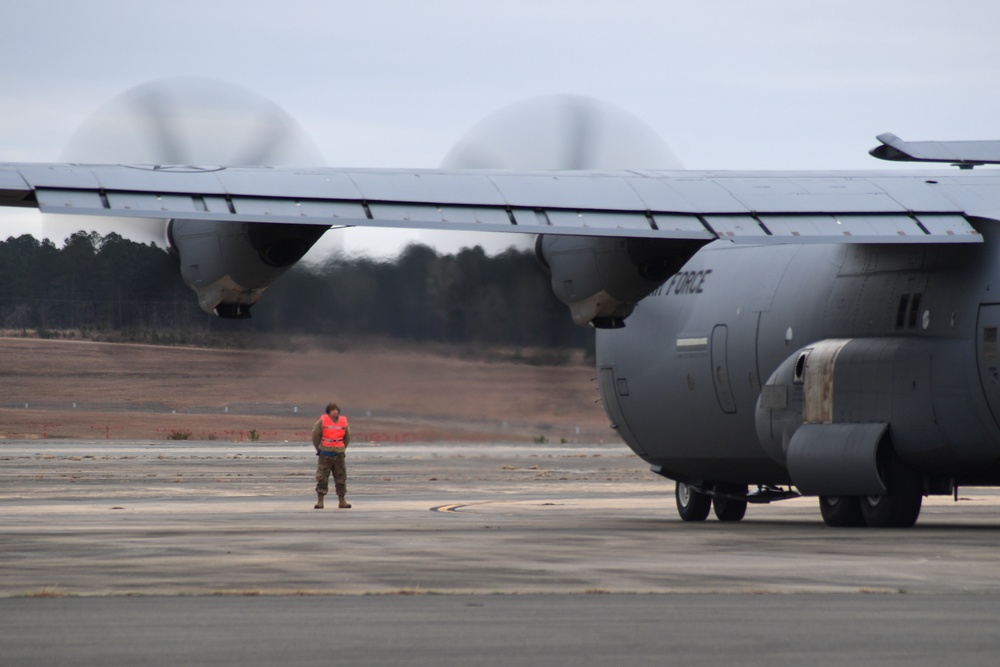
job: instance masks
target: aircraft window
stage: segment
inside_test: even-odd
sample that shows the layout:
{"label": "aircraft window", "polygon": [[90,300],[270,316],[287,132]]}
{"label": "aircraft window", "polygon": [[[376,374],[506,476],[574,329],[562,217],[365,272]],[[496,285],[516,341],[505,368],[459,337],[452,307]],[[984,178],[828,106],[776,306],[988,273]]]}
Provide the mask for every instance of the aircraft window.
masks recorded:
{"label": "aircraft window", "polygon": [[983,327],[983,359],[992,360],[997,358],[997,327]]}
{"label": "aircraft window", "polygon": [[911,294],[904,294],[900,296],[896,320],[896,329],[903,329],[906,321],[906,314]]}
{"label": "aircraft window", "polygon": [[919,309],[922,295],[918,293],[913,295],[909,310],[907,324],[907,329],[916,329],[917,327]]}
{"label": "aircraft window", "polygon": [[895,328],[898,330],[913,330],[917,328],[919,316],[919,311],[922,298],[922,294],[918,293],[907,293],[901,295],[898,303]]}

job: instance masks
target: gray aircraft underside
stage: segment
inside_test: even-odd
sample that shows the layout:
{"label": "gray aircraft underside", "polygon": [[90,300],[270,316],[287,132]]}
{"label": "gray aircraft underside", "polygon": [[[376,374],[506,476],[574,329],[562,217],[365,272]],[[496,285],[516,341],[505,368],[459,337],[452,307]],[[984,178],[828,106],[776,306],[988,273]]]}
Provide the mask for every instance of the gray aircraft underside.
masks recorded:
{"label": "gray aircraft underside", "polygon": [[[1000,485],[1000,260],[1000,171],[802,172],[536,172],[242,168],[126,165],[0,164],[0,205],[36,207],[45,212],[169,220],[170,243],[180,255],[182,274],[205,309],[226,316],[245,316],[262,292],[328,228],[355,225],[532,233],[540,236],[535,250],[576,323],[597,326],[597,366],[603,402],[613,425],[631,448],[663,475],[677,481],[677,508],[686,520],[703,520],[713,504],[720,520],[740,520],[748,502],[768,502],[800,493],[819,496],[824,519],[831,525],[912,526],[924,495],[954,493],[959,484]],[[951,162],[965,167],[996,162],[997,142],[907,142],[882,134],[879,158]]]}

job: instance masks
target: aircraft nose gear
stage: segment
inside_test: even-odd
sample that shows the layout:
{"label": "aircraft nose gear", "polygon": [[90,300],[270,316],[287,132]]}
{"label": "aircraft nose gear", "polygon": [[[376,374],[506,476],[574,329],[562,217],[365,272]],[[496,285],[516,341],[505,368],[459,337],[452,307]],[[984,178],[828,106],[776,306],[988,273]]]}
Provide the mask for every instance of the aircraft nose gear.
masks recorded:
{"label": "aircraft nose gear", "polygon": [[745,485],[724,485],[720,484],[715,487],[713,495],[713,507],[716,517],[722,522],[738,522],[744,518],[748,503]]}
{"label": "aircraft nose gear", "polygon": [[[696,522],[704,521],[713,509],[718,519],[723,522],[736,522],[743,519],[748,504],[766,504],[772,502],[800,497],[799,492],[770,485],[757,485],[756,490],[749,493],[746,485],[705,482],[684,482],[677,480],[675,484],[675,497],[678,513],[683,521]],[[660,466],[652,466],[651,470],[659,475],[667,477]]]}
{"label": "aircraft nose gear", "polygon": [[685,521],[704,521],[709,514],[712,504],[711,496],[697,490],[691,485],[677,481],[675,489],[675,498],[679,515]]}

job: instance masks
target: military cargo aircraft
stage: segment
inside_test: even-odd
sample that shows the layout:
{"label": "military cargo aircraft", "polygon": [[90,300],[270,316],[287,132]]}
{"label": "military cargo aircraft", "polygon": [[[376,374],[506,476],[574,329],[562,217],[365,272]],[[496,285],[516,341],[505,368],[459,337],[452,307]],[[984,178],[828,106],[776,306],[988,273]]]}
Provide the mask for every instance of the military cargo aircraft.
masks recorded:
{"label": "military cargo aircraft", "polygon": [[830,526],[908,527],[916,523],[924,495],[955,494],[962,485],[1000,485],[1000,172],[970,168],[1000,162],[1000,142],[907,142],[887,133],[871,154],[884,159],[957,165],[959,170],[842,172],[516,171],[288,168],[167,165],[0,164],[0,206],[35,207],[45,212],[167,220],[169,241],[202,308],[223,317],[246,317],[264,289],[289,268],[330,228],[356,226],[519,232],[537,235],[536,253],[576,324],[597,328],[597,367],[602,401],[614,428],[653,471],[676,482],[676,507],[685,521],[703,521],[711,511],[724,523],[743,519],[748,504],[817,495],[823,519]]}

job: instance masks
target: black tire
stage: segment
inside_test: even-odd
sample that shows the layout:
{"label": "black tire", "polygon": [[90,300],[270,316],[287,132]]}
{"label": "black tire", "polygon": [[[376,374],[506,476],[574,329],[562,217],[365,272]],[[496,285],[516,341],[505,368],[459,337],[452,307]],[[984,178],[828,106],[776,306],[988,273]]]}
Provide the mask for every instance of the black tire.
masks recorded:
{"label": "black tire", "polygon": [[923,496],[920,490],[907,489],[883,496],[865,496],[860,498],[860,509],[865,522],[869,527],[884,528],[910,528],[916,523],[921,509]]}
{"label": "black tire", "polygon": [[880,468],[890,493],[878,496],[864,496],[860,498],[861,511],[867,526],[877,528],[910,528],[916,523],[921,509],[923,496],[923,478],[919,473],[905,465],[894,451],[889,450],[884,457],[880,457]]}
{"label": "black tire", "polygon": [[866,522],[861,509],[861,499],[857,496],[819,496],[819,503],[822,516],[826,525],[832,527],[865,527]]}
{"label": "black tire", "polygon": [[[747,501],[733,498],[728,498],[721,495],[717,495],[713,497],[713,506],[714,512],[719,521],[728,522],[736,522],[740,521],[744,518],[747,508]],[[716,493],[742,496],[746,496],[746,486],[734,485],[717,485],[715,489]]]}
{"label": "black tire", "polygon": [[682,520],[689,522],[704,521],[708,516],[712,505],[711,496],[695,491],[690,485],[677,481],[675,488],[675,498],[678,512]]}

